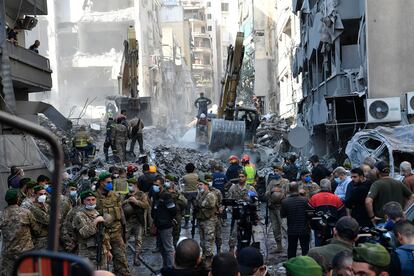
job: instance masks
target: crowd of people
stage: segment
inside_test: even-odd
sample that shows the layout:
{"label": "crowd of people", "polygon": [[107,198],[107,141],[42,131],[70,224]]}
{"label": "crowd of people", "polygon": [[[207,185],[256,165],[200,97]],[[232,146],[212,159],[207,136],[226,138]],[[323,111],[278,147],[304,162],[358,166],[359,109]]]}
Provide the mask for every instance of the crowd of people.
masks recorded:
{"label": "crowd of people", "polygon": [[[366,158],[361,166],[353,168],[336,167],[332,172],[319,162],[318,156],[309,157],[309,169],[299,170],[294,156],[273,165],[273,172],[266,177],[263,197],[266,204],[266,215],[260,211],[257,190],[259,183],[256,169],[247,154],[240,159],[232,154],[226,170],[217,163],[211,168],[211,172],[200,172],[192,162],[185,165],[186,174],[179,177],[158,174],[155,166],[143,163],[141,172],[136,164],[130,164],[126,167],[113,166],[107,171],[98,172],[93,168],[81,172],[77,179],[70,179],[66,172],[63,176],[64,188],[61,192],[61,221],[60,250],[82,256],[90,260],[97,269],[106,270],[111,262],[115,275],[131,275],[131,265],[128,261],[126,248],[128,243],[134,252],[133,265],[140,266],[143,260],[141,255],[143,240],[146,235],[156,235],[156,251],[161,254],[163,262],[161,275],[265,275],[269,273],[262,254],[254,242],[252,227],[269,219],[276,245],[270,253],[287,254],[287,261],[283,264],[288,275],[414,275],[414,224],[407,218],[404,211],[414,200],[412,191],[413,175],[410,162],[403,161],[400,166],[401,176],[398,180],[390,176],[390,166],[383,161],[376,162],[371,158]],[[34,179],[26,177],[22,168],[12,167],[8,180],[9,188],[4,196],[8,206],[1,212],[0,223],[3,239],[1,275],[9,275],[18,256],[29,250],[46,248],[50,209],[51,192],[54,187],[47,176],[41,175]],[[222,227],[230,223],[228,250],[223,251]],[[182,228],[191,229],[192,238],[182,238]],[[199,236],[199,243],[193,239],[196,232]],[[299,243],[301,251],[297,257]]]}

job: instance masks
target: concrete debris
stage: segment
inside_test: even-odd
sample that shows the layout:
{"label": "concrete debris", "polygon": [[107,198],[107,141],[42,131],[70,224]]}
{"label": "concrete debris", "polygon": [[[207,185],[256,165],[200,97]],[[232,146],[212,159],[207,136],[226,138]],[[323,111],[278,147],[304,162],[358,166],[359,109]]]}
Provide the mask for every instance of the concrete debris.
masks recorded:
{"label": "concrete debris", "polygon": [[155,163],[157,167],[158,172],[165,175],[168,174],[172,174],[178,177],[182,177],[185,173],[186,175],[185,166],[186,164],[192,162],[195,166],[197,171],[203,173],[210,172],[212,167],[219,162],[219,164],[223,165],[221,162],[214,158],[214,157],[210,152],[203,153],[193,149],[184,148],[169,146],[160,145],[154,148],[152,152],[151,158]]}
{"label": "concrete debris", "polygon": [[286,135],[291,124],[292,123],[290,119],[281,118],[274,114],[267,114],[269,115],[263,116],[263,120],[257,130],[256,138],[257,144],[268,147],[273,148],[279,143],[282,138]]}

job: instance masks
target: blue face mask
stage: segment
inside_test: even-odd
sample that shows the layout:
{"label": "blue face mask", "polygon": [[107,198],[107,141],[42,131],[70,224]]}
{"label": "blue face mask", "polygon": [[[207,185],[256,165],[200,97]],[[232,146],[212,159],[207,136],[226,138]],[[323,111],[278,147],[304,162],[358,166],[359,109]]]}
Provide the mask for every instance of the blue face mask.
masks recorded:
{"label": "blue face mask", "polygon": [[113,186],[112,182],[108,182],[105,186],[104,189],[108,191],[109,191],[113,190]]}
{"label": "blue face mask", "polygon": [[342,181],[339,177],[335,177],[334,179],[337,184],[341,183]]}
{"label": "blue face mask", "polygon": [[311,177],[310,176],[306,176],[304,179],[305,183],[310,183],[311,181]]}
{"label": "blue face mask", "polygon": [[157,185],[153,185],[153,190],[155,193],[159,193],[160,191],[160,187]]}
{"label": "blue face mask", "polygon": [[273,179],[277,180],[281,178],[281,175],[278,173],[274,173],[273,175]]}
{"label": "blue face mask", "polygon": [[52,188],[53,187],[49,186],[44,190],[48,191],[46,192],[50,194],[52,193]]}

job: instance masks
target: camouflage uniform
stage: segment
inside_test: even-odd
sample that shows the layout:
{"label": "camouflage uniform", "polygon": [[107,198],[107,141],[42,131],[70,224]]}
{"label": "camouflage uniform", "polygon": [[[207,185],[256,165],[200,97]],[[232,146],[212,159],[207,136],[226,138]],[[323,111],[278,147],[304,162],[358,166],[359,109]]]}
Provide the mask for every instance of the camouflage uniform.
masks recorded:
{"label": "camouflage uniform", "polygon": [[173,227],[172,234],[173,232],[173,243],[175,247],[179,239],[181,231],[181,225],[183,213],[185,210],[187,206],[188,201],[180,191],[175,190],[170,193],[174,202],[177,207],[177,213],[175,217],[176,222]]}
{"label": "camouflage uniform", "polygon": [[122,209],[122,201],[119,195],[111,191],[109,191],[107,195],[102,194],[99,190],[96,193],[97,204],[96,208],[100,215],[101,215],[107,220],[106,217],[110,217],[110,221],[105,221],[105,225],[108,230],[110,238],[111,252],[113,256],[114,273],[117,275],[130,275],[126,253],[126,246],[122,236],[123,227],[122,222],[124,221],[124,217]]}
{"label": "camouflage uniform", "polygon": [[30,210],[41,229],[38,232],[34,233],[33,238],[34,247],[36,250],[45,249],[46,249],[47,245],[48,237],[48,231],[49,219],[50,207],[47,203],[41,204],[43,203],[34,202],[32,206],[31,206],[29,210]]}
{"label": "camouflage uniform", "polygon": [[71,253],[75,251],[77,244],[73,226],[73,221],[75,217],[76,214],[81,210],[83,206],[79,205],[74,207],[68,212],[68,213],[65,218],[62,222],[61,233],[61,242],[64,250],[67,252]]}
{"label": "camouflage uniform", "polygon": [[[279,250],[281,250],[282,244],[281,245],[282,236],[281,231],[282,223],[282,219],[280,215],[281,203],[282,199],[286,197],[289,185],[289,181],[283,177],[279,179],[270,181],[267,187],[265,195],[267,201],[267,205],[269,209],[269,217],[272,227],[273,234]],[[275,188],[278,190],[275,192],[271,192]]]}
{"label": "camouflage uniform", "polygon": [[[145,228],[145,211],[149,209],[150,205],[149,206],[149,201],[147,195],[143,191],[139,191],[134,194],[130,194],[126,195],[124,201],[123,206],[129,205],[131,208],[133,213],[129,217],[126,212],[127,220],[127,232],[128,236],[127,241],[128,241],[131,234],[134,234],[135,242],[135,254],[138,255],[140,254],[142,245],[144,232]],[[127,201],[129,197],[133,197],[138,200],[138,204],[132,203]]]}
{"label": "camouflage uniform", "polygon": [[12,275],[13,267],[18,257],[24,252],[33,249],[34,245],[32,239],[32,235],[36,232],[40,231],[39,227],[30,211],[17,205],[11,205],[6,207],[2,213],[0,213],[0,229],[3,235],[2,262],[0,270],[0,275],[5,276]]}
{"label": "camouflage uniform", "polygon": [[200,245],[203,251],[203,255],[207,258],[212,258],[214,254],[213,253],[213,248],[215,240],[215,226],[218,219],[217,214],[217,199],[214,193],[210,191],[206,191],[198,194],[194,203],[197,210],[196,217],[198,222],[200,239]]}
{"label": "camouflage uniform", "polygon": [[125,161],[126,157],[126,146],[128,139],[128,131],[127,127],[123,125],[118,123],[113,127],[112,132],[112,145],[114,145],[116,150],[116,154],[120,159],[121,161]]}
{"label": "camouflage uniform", "polygon": [[25,197],[20,206],[24,208],[29,209],[33,206],[34,202],[34,197]]}
{"label": "camouflage uniform", "polygon": [[97,269],[106,269],[107,265],[107,255],[110,249],[109,236],[105,230],[104,233],[102,248],[102,253],[101,260],[99,264],[97,262],[97,251],[98,247],[97,242],[97,238],[98,228],[94,223],[94,219],[99,216],[98,211],[94,210],[87,210],[83,205],[76,213],[73,219],[72,225],[78,246],[78,255],[89,259]]}
{"label": "camouflage uniform", "polygon": [[64,221],[67,215],[72,208],[72,203],[68,196],[62,195],[61,196],[61,216],[60,221]]}
{"label": "camouflage uniform", "polygon": [[124,195],[128,194],[129,193],[128,186],[127,178],[125,177],[120,177],[118,178],[113,180],[113,191],[119,194]]}
{"label": "camouflage uniform", "polygon": [[217,250],[217,254],[218,253],[221,251],[222,239],[221,235],[222,231],[222,227],[221,216],[220,212],[222,207],[221,204],[223,196],[222,195],[221,191],[213,187],[210,187],[210,191],[214,193],[216,197],[217,201],[216,200],[217,216],[217,220],[215,224],[215,242]]}
{"label": "camouflage uniform", "polygon": [[[252,191],[256,193],[257,194],[255,189],[254,187],[250,185],[244,184],[243,188],[238,184],[233,184],[229,190],[228,194],[228,198],[236,200],[243,200],[247,201],[249,200],[248,191]],[[236,248],[235,247],[237,243],[237,237],[238,229],[237,224],[233,227],[233,231],[230,234],[229,241],[229,245],[230,249]]]}
{"label": "camouflage uniform", "polygon": [[314,195],[320,191],[320,189],[319,185],[314,182],[305,183],[301,181],[297,184],[299,184],[299,192],[302,188],[305,192],[304,196],[305,196],[309,199]]}

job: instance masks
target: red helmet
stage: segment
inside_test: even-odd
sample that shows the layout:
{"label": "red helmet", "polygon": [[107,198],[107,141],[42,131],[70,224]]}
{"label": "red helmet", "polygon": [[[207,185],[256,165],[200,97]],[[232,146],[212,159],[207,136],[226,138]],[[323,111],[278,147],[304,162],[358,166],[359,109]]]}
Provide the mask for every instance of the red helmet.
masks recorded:
{"label": "red helmet", "polygon": [[238,161],[238,157],[235,155],[231,155],[228,159],[229,162],[232,163],[237,163]]}
{"label": "red helmet", "polygon": [[138,169],[138,167],[137,166],[133,164],[129,164],[127,167],[127,172],[130,173],[136,172]]}
{"label": "red helmet", "polygon": [[250,159],[249,155],[245,154],[245,156],[244,154],[241,160],[241,162],[249,162],[250,160]]}

